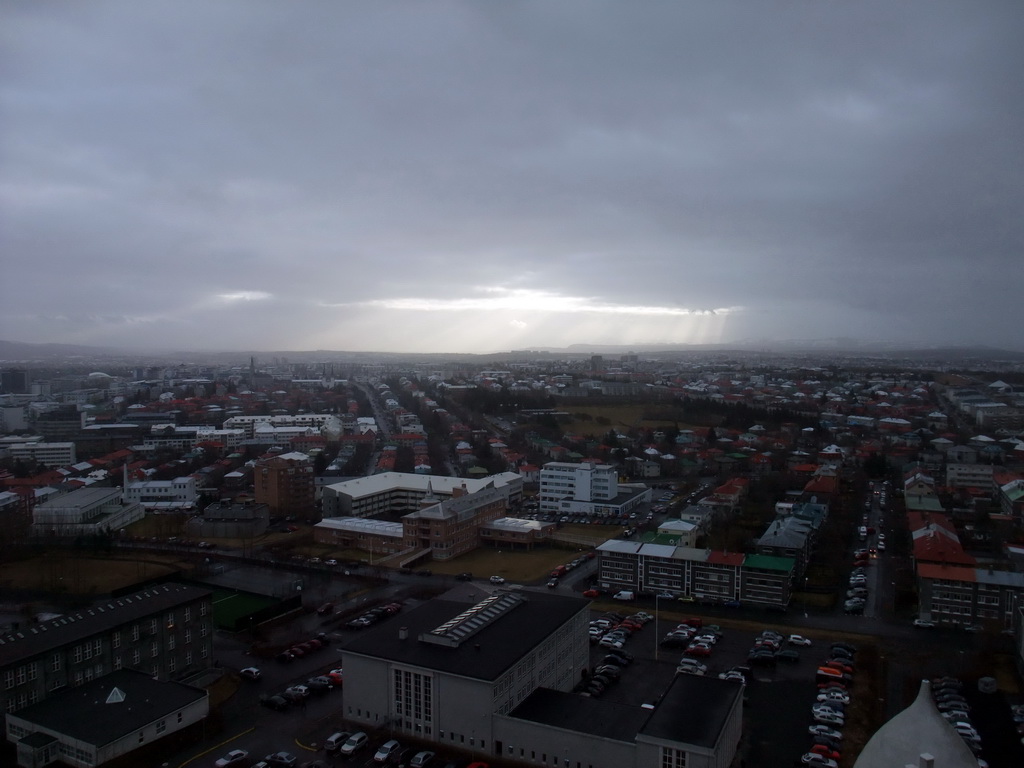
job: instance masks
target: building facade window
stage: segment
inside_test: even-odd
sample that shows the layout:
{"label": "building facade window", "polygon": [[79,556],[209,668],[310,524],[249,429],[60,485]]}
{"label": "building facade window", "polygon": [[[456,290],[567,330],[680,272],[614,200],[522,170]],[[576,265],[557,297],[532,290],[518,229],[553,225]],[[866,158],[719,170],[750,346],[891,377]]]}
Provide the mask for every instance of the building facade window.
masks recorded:
{"label": "building facade window", "polygon": [[664,746],[661,749],[661,755],[660,768],[686,768],[687,764],[686,758],[687,752]]}

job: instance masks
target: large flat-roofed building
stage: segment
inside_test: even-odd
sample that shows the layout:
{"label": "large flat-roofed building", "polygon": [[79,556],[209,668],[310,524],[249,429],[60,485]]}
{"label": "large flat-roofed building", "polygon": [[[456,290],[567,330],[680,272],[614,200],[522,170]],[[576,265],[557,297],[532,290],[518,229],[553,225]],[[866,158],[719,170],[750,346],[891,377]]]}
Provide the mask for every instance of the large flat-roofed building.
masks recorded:
{"label": "large flat-roofed building", "polygon": [[145,751],[152,756],[153,743],[201,721],[209,713],[209,696],[205,690],[181,683],[156,680],[146,672],[124,669],[104,676],[78,688],[60,691],[46,700],[6,717],[6,739],[16,745],[18,767],[25,768],[48,765],[59,760],[61,764],[90,768],[130,754]]}
{"label": "large flat-roofed building", "polygon": [[600,701],[571,692],[589,671],[589,601],[532,590],[499,590],[489,593],[465,584],[403,615],[402,626],[381,626],[358,637],[341,649],[346,676],[345,718],[368,727],[390,728],[397,738],[410,737],[487,756],[537,765],[589,768],[637,768],[655,766],[727,768],[735,757],[742,724],[742,686],[729,681],[680,675],[670,678],[656,704],[628,707]]}
{"label": "large flat-roofed building", "polygon": [[144,511],[141,505],[124,501],[121,489],[106,487],[88,487],[72,491],[36,505],[33,510],[32,535],[38,537],[53,536],[64,537],[105,533],[116,534],[119,530],[143,517]]}
{"label": "large flat-roofed building", "polygon": [[508,713],[539,686],[569,692],[589,667],[589,602],[583,599],[523,591],[499,591],[490,595],[470,585],[455,589],[403,615],[403,627],[385,626],[361,635],[342,649],[346,678],[345,718],[369,726],[390,725],[399,733],[482,751],[493,749],[493,715]]}
{"label": "large flat-roofed building", "polygon": [[538,689],[506,718],[500,718],[499,732],[503,739],[506,757],[528,764],[584,766],[588,768],[606,768],[660,766],[684,766],[688,768],[727,768],[732,764],[742,733],[742,687],[739,683],[694,675],[678,674],[670,682],[656,705],[647,707],[612,703],[548,689]]}
{"label": "large flat-roofed building", "polygon": [[209,667],[212,648],[212,594],[207,590],[187,585],[165,584],[121,597],[99,601],[92,607],[0,635],[0,710],[11,713],[41,701],[59,690],[76,687],[116,670],[130,668],[142,670],[149,676],[167,680],[184,678]]}
{"label": "large flat-roofed building", "polygon": [[500,473],[481,479],[475,479],[410,473],[386,472],[324,486],[322,494],[324,517],[370,517],[388,515],[395,518],[422,508],[424,497],[434,497],[435,502],[460,494],[471,494],[490,486],[505,491],[508,506],[513,507],[521,503],[523,478],[515,472]]}

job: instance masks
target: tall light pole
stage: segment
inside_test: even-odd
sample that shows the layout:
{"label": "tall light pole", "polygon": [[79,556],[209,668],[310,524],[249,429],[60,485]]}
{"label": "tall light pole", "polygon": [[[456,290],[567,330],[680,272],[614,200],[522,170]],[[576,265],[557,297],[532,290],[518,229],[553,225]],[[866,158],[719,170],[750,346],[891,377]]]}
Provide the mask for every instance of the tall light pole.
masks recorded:
{"label": "tall light pole", "polygon": [[654,651],[654,660],[658,662],[659,638],[660,598],[660,593],[656,593],[655,596],[656,601],[655,624],[654,640],[655,644]]}

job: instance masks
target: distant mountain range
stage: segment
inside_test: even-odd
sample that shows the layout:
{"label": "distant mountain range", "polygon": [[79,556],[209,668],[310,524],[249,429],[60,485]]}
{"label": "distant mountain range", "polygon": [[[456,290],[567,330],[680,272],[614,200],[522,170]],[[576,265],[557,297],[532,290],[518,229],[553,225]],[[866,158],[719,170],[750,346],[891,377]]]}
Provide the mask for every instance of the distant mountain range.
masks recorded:
{"label": "distant mountain range", "polygon": [[0,340],[0,363],[19,365],[65,364],[101,360],[131,364],[150,361],[154,364],[176,364],[184,362],[246,361],[251,354],[262,360],[272,357],[285,357],[294,363],[335,358],[366,362],[372,360],[507,360],[539,355],[556,356],[626,355],[630,353],[668,357],[705,354],[726,355],[730,354],[795,355],[830,356],[953,362],[989,361],[1024,362],[1024,351],[977,346],[964,347],[950,346],[915,347],[887,342],[864,342],[846,338],[775,341],[751,340],[725,344],[647,344],[625,345],[601,344],[577,344],[562,348],[540,347],[486,354],[353,352],[341,350],[295,350],[267,351],[227,350],[221,352],[114,348],[67,344],[40,344]]}

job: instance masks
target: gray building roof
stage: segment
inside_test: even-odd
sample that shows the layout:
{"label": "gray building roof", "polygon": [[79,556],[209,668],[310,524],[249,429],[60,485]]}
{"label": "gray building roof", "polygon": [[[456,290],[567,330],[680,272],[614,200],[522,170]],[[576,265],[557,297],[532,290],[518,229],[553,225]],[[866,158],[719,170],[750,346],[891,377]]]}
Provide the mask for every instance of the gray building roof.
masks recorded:
{"label": "gray building roof", "polygon": [[742,695],[743,686],[736,682],[695,675],[677,674],[650,717],[640,730],[643,734],[654,738],[670,740],[707,748],[714,748],[727,724],[729,716]]}
{"label": "gray building roof", "polygon": [[134,670],[122,669],[82,685],[53,695],[39,703],[20,710],[14,716],[42,728],[100,747],[115,741],[208,696],[205,690],[181,683],[157,681],[148,674]]}
{"label": "gray building roof", "polygon": [[653,709],[604,701],[549,689],[537,689],[510,713],[510,717],[618,741],[634,743],[638,734],[711,749],[715,747],[742,692],[740,683],[693,675],[677,674],[670,681],[667,689]]}
{"label": "gray building roof", "polygon": [[[344,646],[342,651],[482,680],[493,681],[578,613],[589,609],[590,600],[525,590],[515,593],[521,597],[513,607],[495,614],[493,618],[482,613],[483,620],[463,642],[451,645],[420,641],[419,636],[427,636],[473,607],[481,604],[491,595],[471,586],[457,588],[400,616],[400,624],[407,632],[400,633],[395,621],[366,631]],[[460,592],[472,596],[470,600],[459,598]]]}
{"label": "gray building roof", "polygon": [[783,519],[775,519],[766,531],[758,540],[757,545],[761,547],[796,549],[803,549],[806,544],[810,528],[807,523],[796,518],[791,517]]}
{"label": "gray building roof", "polygon": [[651,713],[639,706],[614,703],[545,688],[538,688],[509,714],[510,718],[543,724],[548,727],[563,729],[628,743],[633,743],[637,734]]}
{"label": "gray building roof", "polygon": [[0,668],[106,631],[113,627],[149,616],[210,595],[210,590],[179,584],[164,584],[121,597],[98,601],[92,608],[81,610],[13,632],[0,635]]}

